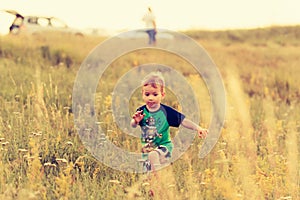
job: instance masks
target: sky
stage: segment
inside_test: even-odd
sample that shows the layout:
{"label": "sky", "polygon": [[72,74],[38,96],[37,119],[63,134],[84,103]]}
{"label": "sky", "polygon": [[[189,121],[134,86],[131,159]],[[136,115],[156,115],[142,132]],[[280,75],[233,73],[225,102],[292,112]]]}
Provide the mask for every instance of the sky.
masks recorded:
{"label": "sky", "polygon": [[[144,28],[144,25],[141,19],[146,11],[148,6],[151,6],[153,11],[156,15],[158,28],[174,30],[199,29],[211,29],[216,30],[264,27],[274,25],[300,25],[300,14],[299,10],[300,4],[300,0],[217,0],[186,0],[182,1],[178,0],[1,0],[0,6],[0,10],[12,9],[17,11],[24,15],[39,15],[54,16],[60,18],[72,27],[79,28],[98,28],[112,30],[126,30]],[[0,13],[0,32],[6,29],[7,24],[12,21],[12,17],[6,14]]]}

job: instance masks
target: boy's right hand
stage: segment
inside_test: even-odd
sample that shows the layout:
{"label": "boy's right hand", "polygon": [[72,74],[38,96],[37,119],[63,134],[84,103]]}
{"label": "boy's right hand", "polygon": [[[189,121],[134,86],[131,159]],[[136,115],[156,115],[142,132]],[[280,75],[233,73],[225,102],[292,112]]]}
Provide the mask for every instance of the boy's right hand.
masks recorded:
{"label": "boy's right hand", "polygon": [[137,111],[137,112],[133,114],[132,118],[133,118],[136,124],[140,124],[138,123],[143,119],[145,115],[142,110],[141,111]]}

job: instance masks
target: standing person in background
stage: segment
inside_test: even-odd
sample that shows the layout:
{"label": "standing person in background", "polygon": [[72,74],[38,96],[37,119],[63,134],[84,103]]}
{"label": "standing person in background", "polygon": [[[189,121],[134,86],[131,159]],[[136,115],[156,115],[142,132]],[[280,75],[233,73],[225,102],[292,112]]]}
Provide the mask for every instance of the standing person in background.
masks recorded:
{"label": "standing person in background", "polygon": [[148,11],[144,16],[142,20],[145,22],[146,28],[146,33],[148,34],[149,38],[149,45],[156,45],[156,32],[157,34],[156,25],[156,18],[152,11],[153,10],[149,7],[148,6]]}

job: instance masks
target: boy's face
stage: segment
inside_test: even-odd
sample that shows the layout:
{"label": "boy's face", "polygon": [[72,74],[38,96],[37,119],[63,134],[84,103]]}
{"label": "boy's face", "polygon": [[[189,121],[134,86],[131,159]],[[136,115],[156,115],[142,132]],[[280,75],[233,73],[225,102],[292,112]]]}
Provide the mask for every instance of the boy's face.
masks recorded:
{"label": "boy's face", "polygon": [[144,102],[145,102],[147,107],[150,111],[154,111],[158,109],[160,106],[160,104],[166,93],[162,92],[161,86],[155,87],[157,88],[150,86],[152,85],[146,85],[148,86],[143,86],[142,94]]}

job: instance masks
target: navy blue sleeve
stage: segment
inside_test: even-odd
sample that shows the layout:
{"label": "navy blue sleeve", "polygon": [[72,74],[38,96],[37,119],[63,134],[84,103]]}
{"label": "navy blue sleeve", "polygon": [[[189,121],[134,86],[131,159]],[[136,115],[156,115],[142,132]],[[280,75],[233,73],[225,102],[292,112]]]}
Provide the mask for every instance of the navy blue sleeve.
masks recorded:
{"label": "navy blue sleeve", "polygon": [[143,109],[147,106],[145,105],[142,106],[136,109],[136,111],[138,111],[145,110]]}
{"label": "navy blue sleeve", "polygon": [[161,107],[162,105],[162,110],[163,110],[166,116],[167,120],[169,124],[169,126],[175,127],[179,127],[181,123],[185,117],[185,115],[179,112],[173,108],[162,104]]}

